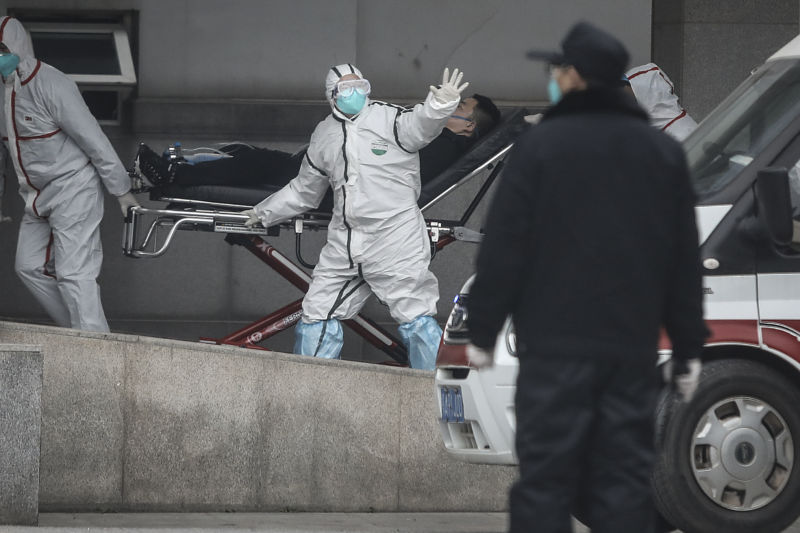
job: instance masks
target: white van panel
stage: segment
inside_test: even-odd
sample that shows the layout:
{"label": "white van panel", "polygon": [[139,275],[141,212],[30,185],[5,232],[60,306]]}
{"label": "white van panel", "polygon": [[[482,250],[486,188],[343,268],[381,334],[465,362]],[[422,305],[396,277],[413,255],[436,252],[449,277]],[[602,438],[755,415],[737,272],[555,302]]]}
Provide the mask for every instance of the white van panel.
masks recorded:
{"label": "white van panel", "polygon": [[772,274],[758,274],[758,292],[760,315],[763,320],[796,320],[800,319],[800,280],[800,273],[772,273]]}
{"label": "white van panel", "polygon": [[755,275],[746,275],[744,276],[708,276],[703,278],[703,286],[705,295],[704,302],[704,315],[707,320],[758,320],[758,312]]}
{"label": "white van panel", "polygon": [[731,208],[733,204],[725,205],[709,205],[695,206],[695,213],[699,236],[699,243],[703,244],[719,223],[725,216]]}

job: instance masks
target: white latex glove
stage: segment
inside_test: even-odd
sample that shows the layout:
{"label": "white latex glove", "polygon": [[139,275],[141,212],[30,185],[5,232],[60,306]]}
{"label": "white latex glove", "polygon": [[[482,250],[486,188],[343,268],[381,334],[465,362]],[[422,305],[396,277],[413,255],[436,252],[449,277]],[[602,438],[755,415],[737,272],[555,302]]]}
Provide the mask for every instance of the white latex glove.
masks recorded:
{"label": "white latex glove", "polygon": [[665,381],[671,384],[682,401],[688,403],[692,398],[698,386],[700,374],[702,369],[702,360],[694,358],[683,362],[676,362],[671,359],[664,364],[663,371]]}
{"label": "white latex glove", "polygon": [[543,116],[543,113],[537,113],[539,114],[525,115],[523,118],[526,123],[534,125],[538,124],[541,120]]}
{"label": "white latex glove", "polygon": [[469,343],[466,348],[467,359],[471,365],[479,369],[492,367],[494,363],[493,352],[484,349]]}
{"label": "white latex glove", "polygon": [[2,210],[0,210],[0,223],[7,222],[11,222],[12,220],[13,219],[9,216],[7,216],[3,215]]}
{"label": "white latex glove", "polygon": [[246,215],[249,217],[247,221],[244,222],[245,226],[250,227],[260,223],[261,221],[260,219],[253,209],[249,209],[241,212],[242,215]]}
{"label": "white latex glove", "polygon": [[449,72],[449,68],[446,67],[443,74],[443,79],[440,87],[430,86],[430,90],[437,102],[444,105],[461,99],[461,92],[469,86],[468,81],[459,87],[463,74],[458,68],[454,69],[451,77]]}
{"label": "white latex glove", "polygon": [[124,217],[126,217],[128,213],[128,208],[133,207],[140,206],[139,202],[137,201],[135,197],[130,191],[126,193],[117,197]]}

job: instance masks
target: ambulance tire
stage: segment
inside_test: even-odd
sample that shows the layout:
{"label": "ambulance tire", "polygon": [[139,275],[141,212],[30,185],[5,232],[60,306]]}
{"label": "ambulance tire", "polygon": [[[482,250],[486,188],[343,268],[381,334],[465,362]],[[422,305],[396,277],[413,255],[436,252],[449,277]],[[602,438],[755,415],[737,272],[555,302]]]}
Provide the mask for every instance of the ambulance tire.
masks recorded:
{"label": "ambulance tire", "polygon": [[[653,475],[653,490],[657,507],[667,520],[686,533],[762,533],[781,532],[793,523],[800,513],[800,433],[800,387],[766,365],[746,360],[729,359],[707,362],[704,366],[697,392],[689,404],[681,404],[672,394],[659,407],[659,415],[665,422]],[[748,496],[765,494],[756,484],[755,480],[766,480],[774,491],[749,502]],[[694,437],[702,419],[706,428],[712,428],[703,442]],[[705,490],[698,481],[698,477],[706,479]],[[709,494],[725,494],[716,501]],[[718,483],[713,492],[708,484]],[[715,469],[717,474],[709,477],[708,472]],[[706,418],[712,413],[717,418]]]}

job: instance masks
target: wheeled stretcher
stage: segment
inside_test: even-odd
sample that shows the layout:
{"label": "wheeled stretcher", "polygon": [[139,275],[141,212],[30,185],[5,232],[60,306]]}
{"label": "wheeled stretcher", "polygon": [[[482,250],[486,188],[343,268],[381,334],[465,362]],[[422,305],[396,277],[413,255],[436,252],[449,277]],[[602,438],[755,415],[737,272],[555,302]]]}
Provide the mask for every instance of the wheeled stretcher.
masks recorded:
{"label": "wheeled stretcher", "polygon": [[[123,248],[125,255],[135,258],[156,258],[165,253],[179,231],[201,231],[223,233],[228,244],[243,246],[290,283],[302,291],[307,292],[311,277],[302,267],[314,268],[301,257],[301,241],[304,231],[326,229],[331,217],[331,195],[326,196],[318,210],[308,212],[285,223],[268,228],[244,226],[248,217],[242,213],[281,188],[282,184],[265,183],[255,187],[235,187],[215,185],[183,186],[171,184],[151,189],[150,199],[168,204],[164,209],[155,209],[138,206],[130,209],[124,223]],[[503,167],[503,162],[517,136],[526,128],[525,111],[519,110],[512,113],[445,171],[422,184],[419,203],[423,212],[475,177],[488,173],[488,177],[458,220],[426,219],[433,254],[455,241],[480,242],[480,233],[464,227]],[[266,349],[258,345],[266,339],[294,325],[300,319],[302,299],[298,299],[243,328],[222,338],[202,338],[203,342]],[[358,334],[392,358],[399,365],[408,365],[406,349],[394,336],[372,321],[360,314],[344,323]],[[269,243],[267,237],[279,235],[281,230],[295,231],[297,264]]]}

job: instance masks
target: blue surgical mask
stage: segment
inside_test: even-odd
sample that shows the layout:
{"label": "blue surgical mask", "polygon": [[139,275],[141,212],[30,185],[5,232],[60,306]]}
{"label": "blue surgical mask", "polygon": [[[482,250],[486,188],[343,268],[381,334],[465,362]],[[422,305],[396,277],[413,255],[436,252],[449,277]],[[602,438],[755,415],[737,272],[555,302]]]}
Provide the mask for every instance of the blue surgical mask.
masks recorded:
{"label": "blue surgical mask", "polygon": [[8,53],[0,55],[0,74],[5,77],[8,77],[12,73],[13,73],[19,63],[19,56],[15,54]]}
{"label": "blue surgical mask", "polygon": [[548,94],[549,100],[551,104],[555,104],[559,102],[562,97],[562,93],[556,79],[551,77],[548,84]]}
{"label": "blue surgical mask", "polygon": [[340,94],[336,96],[336,105],[339,110],[346,114],[353,115],[361,111],[365,104],[367,95],[363,94],[358,91],[353,91],[350,95],[346,96]]}

